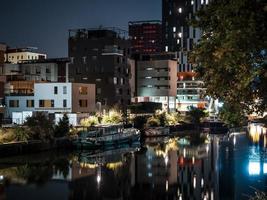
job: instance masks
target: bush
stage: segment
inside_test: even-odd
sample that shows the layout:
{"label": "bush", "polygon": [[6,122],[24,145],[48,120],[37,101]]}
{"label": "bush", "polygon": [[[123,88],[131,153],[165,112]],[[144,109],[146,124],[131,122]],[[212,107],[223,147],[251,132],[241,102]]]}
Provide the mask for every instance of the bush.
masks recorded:
{"label": "bush", "polygon": [[146,125],[148,127],[159,127],[161,124],[159,119],[154,116],[153,116],[149,118],[148,119]]}
{"label": "bush", "polygon": [[115,110],[110,110],[108,113],[108,114],[103,115],[103,117],[101,123],[104,124],[116,124],[121,123],[123,122],[123,118],[121,113]]}
{"label": "bush", "polygon": [[54,136],[57,137],[62,137],[66,136],[69,132],[70,131],[69,120],[68,116],[65,114],[64,114],[62,119],[60,119],[58,124],[55,127]]}
{"label": "bush", "polygon": [[97,116],[91,116],[87,118],[81,120],[80,124],[83,126],[88,127],[94,126],[99,124],[99,121]]}

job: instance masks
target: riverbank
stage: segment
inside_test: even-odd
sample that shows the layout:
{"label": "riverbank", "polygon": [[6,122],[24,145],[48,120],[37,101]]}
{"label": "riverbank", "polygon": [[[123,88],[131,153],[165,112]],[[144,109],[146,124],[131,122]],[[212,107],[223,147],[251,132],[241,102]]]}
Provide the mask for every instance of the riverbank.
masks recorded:
{"label": "riverbank", "polygon": [[29,154],[33,153],[46,151],[58,149],[71,149],[72,147],[72,142],[70,138],[65,137],[63,138],[57,138],[55,139],[51,142],[44,142],[40,140],[34,140],[26,142],[16,142],[12,143],[0,144],[0,157],[12,156],[24,154]]}

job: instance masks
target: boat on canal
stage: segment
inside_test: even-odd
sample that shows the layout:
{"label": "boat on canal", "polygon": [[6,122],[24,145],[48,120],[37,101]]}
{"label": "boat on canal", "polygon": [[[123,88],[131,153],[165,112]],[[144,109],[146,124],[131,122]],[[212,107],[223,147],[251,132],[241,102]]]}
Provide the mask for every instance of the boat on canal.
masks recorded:
{"label": "boat on canal", "polygon": [[112,148],[121,146],[125,144],[131,144],[135,142],[139,142],[140,138],[140,132],[138,129],[132,128],[123,128],[123,125],[98,125],[100,126],[96,126],[92,129],[85,131],[81,132],[77,139],[73,142],[74,146],[78,149],[101,149]]}

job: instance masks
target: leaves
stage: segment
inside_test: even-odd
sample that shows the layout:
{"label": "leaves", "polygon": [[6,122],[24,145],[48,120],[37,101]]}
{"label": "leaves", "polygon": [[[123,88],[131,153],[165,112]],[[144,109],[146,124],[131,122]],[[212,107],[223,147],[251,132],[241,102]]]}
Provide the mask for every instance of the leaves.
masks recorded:
{"label": "leaves", "polygon": [[[267,49],[266,42],[267,19],[265,10],[261,2],[254,0],[225,0],[221,1],[213,1],[204,9],[200,10],[197,14],[197,18],[191,21],[192,26],[198,27],[203,31],[203,35],[200,41],[194,48],[190,56],[191,61],[195,64],[198,75],[204,80],[207,90],[207,94],[215,98],[218,98],[231,105],[238,105],[248,113],[254,111],[262,112],[267,108],[266,87],[267,80],[266,73],[266,52],[264,56],[261,52]],[[259,101],[254,100],[259,99]]]}

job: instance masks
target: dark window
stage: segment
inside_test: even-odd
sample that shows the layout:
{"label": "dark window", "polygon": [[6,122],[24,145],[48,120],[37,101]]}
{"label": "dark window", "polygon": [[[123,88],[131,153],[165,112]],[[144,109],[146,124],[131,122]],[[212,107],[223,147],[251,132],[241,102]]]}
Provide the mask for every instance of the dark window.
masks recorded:
{"label": "dark window", "polygon": [[65,98],[63,101],[63,107],[66,108],[67,106],[67,100]]}
{"label": "dark window", "polygon": [[58,87],[56,85],[54,88],[54,94],[58,94]]}
{"label": "dark window", "polygon": [[28,104],[25,106],[30,107],[34,107],[34,100],[27,100],[26,104]]}

